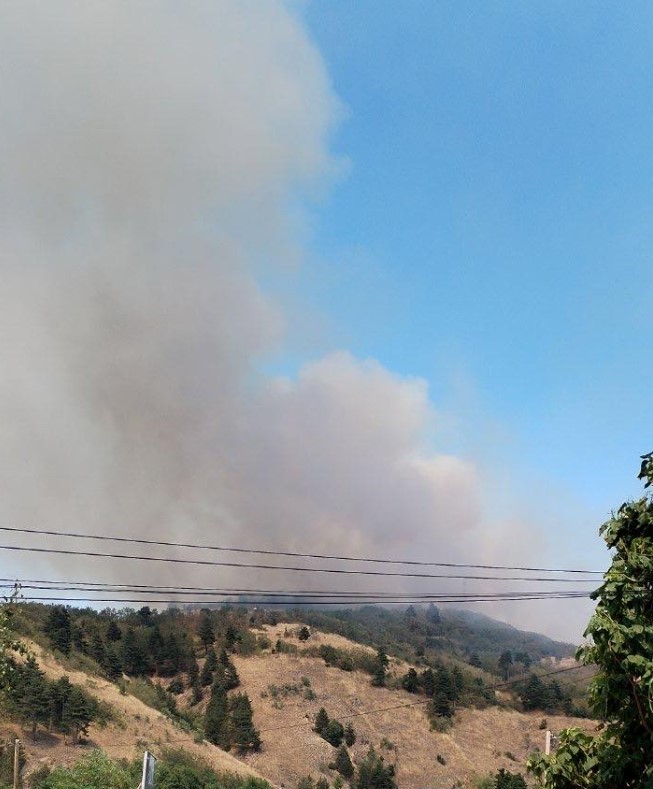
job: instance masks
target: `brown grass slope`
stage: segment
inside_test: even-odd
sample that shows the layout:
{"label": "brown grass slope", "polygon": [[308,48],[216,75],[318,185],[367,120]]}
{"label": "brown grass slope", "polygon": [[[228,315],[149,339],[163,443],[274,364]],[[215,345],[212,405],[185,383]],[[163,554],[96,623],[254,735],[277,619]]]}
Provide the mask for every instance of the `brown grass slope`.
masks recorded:
{"label": "brown grass slope", "polygon": [[[235,660],[244,688],[252,700],[256,724],[261,730],[264,747],[260,753],[248,757],[249,763],[275,783],[293,788],[300,777],[311,773],[315,779],[323,772],[332,779],[336,774],[327,768],[336,751],[312,730],[312,720],[322,705],[330,716],[354,724],[358,739],[351,751],[354,762],[361,758],[372,744],[390,763],[396,764],[399,789],[433,786],[472,785],[473,779],[504,767],[512,771],[523,770],[526,757],[537,747],[544,748],[544,731],[539,729],[542,713],[525,714],[512,710],[493,708],[485,710],[461,709],[456,713],[454,726],[446,733],[431,732],[423,704],[366,715],[365,711],[413,703],[421,698],[402,691],[371,687],[368,675],[325,666],[322,660],[305,656],[275,653]],[[268,686],[301,685],[302,676],[309,679],[316,698],[311,701],[294,692],[272,698]],[[329,643],[339,647],[356,648],[360,646],[341,637],[314,632],[309,644]],[[591,728],[592,722],[561,716],[548,716],[548,726],[554,730],[573,725]],[[273,643],[285,631],[285,625],[266,629]],[[394,664],[394,670],[403,673],[406,669],[405,664]],[[437,761],[438,754],[445,759],[444,765]]]}
{"label": "brown grass slope", "polygon": [[102,748],[113,758],[133,758],[141,754],[146,746],[156,753],[166,747],[179,748],[200,756],[216,770],[235,773],[246,776],[263,777],[255,768],[216,747],[206,743],[195,743],[190,735],[174,725],[169,719],[131,695],[122,695],[116,685],[98,677],[89,677],[85,672],[63,669],[52,656],[35,643],[29,641],[28,646],[34,652],[42,669],[50,679],[56,679],[66,674],[72,683],[79,685],[97,698],[111,705],[117,720],[103,728],[94,725],[90,727],[88,744],[81,746],[66,745],[60,736],[52,736],[42,732],[34,742],[15,727],[6,730],[5,737],[13,730],[24,742],[28,758],[28,773],[41,764],[56,765],[70,765],[79,760],[86,751],[92,748]]}

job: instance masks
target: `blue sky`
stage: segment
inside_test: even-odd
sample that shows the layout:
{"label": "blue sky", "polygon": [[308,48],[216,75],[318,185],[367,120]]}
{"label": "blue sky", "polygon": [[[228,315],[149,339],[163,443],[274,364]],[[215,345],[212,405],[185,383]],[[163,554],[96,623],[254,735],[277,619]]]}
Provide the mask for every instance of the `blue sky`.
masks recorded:
{"label": "blue sky", "polygon": [[586,519],[582,532],[587,537],[610,509],[641,490],[635,478],[639,454],[651,449],[650,359],[653,228],[653,102],[653,14],[646,4],[411,2],[313,0],[303,12],[345,110],[333,146],[348,162],[348,169],[313,217],[312,257],[301,271],[301,295],[330,325],[328,343],[341,343],[358,355],[377,358],[391,370],[428,379],[434,406],[458,414],[459,431],[447,438],[453,447],[474,453],[495,428],[501,436],[488,451],[526,485],[543,483],[558,488]]}

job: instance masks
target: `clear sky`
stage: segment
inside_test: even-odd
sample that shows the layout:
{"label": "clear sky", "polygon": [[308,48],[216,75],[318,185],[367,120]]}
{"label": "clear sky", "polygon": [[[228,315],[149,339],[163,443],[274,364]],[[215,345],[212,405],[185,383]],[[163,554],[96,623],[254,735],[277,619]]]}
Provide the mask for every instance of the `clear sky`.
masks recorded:
{"label": "clear sky", "polygon": [[543,478],[565,490],[592,521],[640,490],[635,478],[639,454],[652,449],[651,351],[653,274],[653,12],[647,3],[492,2],[359,0],[353,3],[315,0],[305,7],[305,18],[344,106],[343,121],[333,143],[350,168],[314,216],[314,248],[319,261],[303,268],[303,295],[329,319],[355,354],[375,357],[394,371],[426,377],[435,404],[462,414],[456,440],[470,451],[488,440],[475,432],[483,421],[499,426],[491,452],[528,484]]}

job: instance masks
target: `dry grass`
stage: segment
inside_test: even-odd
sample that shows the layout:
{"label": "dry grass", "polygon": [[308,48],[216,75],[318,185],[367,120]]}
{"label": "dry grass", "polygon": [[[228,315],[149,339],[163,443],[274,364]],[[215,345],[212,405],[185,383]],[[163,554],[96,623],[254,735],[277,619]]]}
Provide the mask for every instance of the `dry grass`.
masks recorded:
{"label": "dry grass", "polygon": [[79,760],[84,752],[91,748],[102,748],[113,758],[131,758],[141,755],[146,744],[155,753],[166,747],[180,748],[202,757],[216,770],[231,772],[247,776],[263,777],[252,767],[209,743],[194,743],[192,736],[174,725],[169,719],[130,695],[122,695],[116,685],[97,677],[89,678],[84,672],[64,670],[51,655],[32,642],[30,646],[37,657],[40,665],[50,679],[56,679],[66,673],[74,684],[82,686],[97,698],[110,704],[118,720],[103,729],[92,725],[88,745],[82,746],[64,745],[61,737],[42,734],[36,742],[16,731],[25,744],[28,757],[28,768],[30,772],[41,764],[58,765],[69,765]]}
{"label": "dry grass", "polygon": [[[521,772],[528,754],[544,744],[544,732],[539,729],[542,713],[523,714],[512,710],[492,708],[485,710],[462,709],[456,713],[455,724],[447,733],[431,732],[423,705],[413,704],[421,698],[402,691],[371,687],[368,675],[325,666],[323,660],[300,655],[267,653],[256,657],[234,657],[244,691],[251,697],[256,725],[261,731],[264,749],[241,760],[208,744],[198,744],[165,717],[133,697],[121,695],[117,686],[97,677],[90,679],[84,672],[64,671],[50,655],[34,644],[33,648],[49,678],[56,678],[67,672],[71,679],[111,705],[120,720],[104,729],[92,727],[89,747],[103,747],[111,756],[131,758],[148,743],[154,752],[166,746],[181,747],[206,759],[215,769],[262,777],[277,785],[294,788],[299,778],[311,773],[315,779],[324,773],[332,781],[336,774],[327,767],[336,751],[312,731],[312,721],[322,705],[330,716],[353,724],[359,739],[351,750],[354,762],[362,758],[371,744],[396,767],[400,789],[431,786],[473,785],[474,778],[496,772],[500,767]],[[60,738],[43,738],[39,743],[26,742],[32,770],[40,763],[69,764],[80,758],[82,748],[62,745]],[[369,649],[340,636],[315,632],[307,645],[329,644],[342,649]],[[300,647],[305,646],[290,634],[298,626],[282,624],[264,629],[273,644],[288,631],[288,640]],[[591,730],[593,722],[557,716],[547,716],[549,727],[555,731],[573,724]],[[298,690],[274,697],[267,686],[298,686]],[[316,698],[310,701],[304,697],[302,678],[307,677]],[[364,715],[365,711],[404,704],[413,706]],[[407,665],[394,661],[394,672],[403,673]],[[439,754],[446,764],[436,759]]]}
{"label": "dry grass", "polygon": [[[249,762],[276,784],[293,787],[299,778],[310,773],[316,778],[322,773],[335,777],[327,766],[336,751],[312,731],[312,720],[322,705],[330,716],[348,722],[349,715],[359,739],[351,751],[354,761],[362,757],[371,744],[391,763],[396,763],[399,786],[403,789],[435,785],[450,786],[457,781],[470,786],[475,777],[495,772],[501,767],[514,771],[522,771],[528,754],[544,745],[544,732],[539,729],[542,713],[523,714],[515,711],[493,708],[485,710],[462,709],[457,713],[454,726],[446,733],[431,732],[423,705],[360,716],[363,711],[413,703],[421,699],[405,692],[371,687],[369,676],[325,666],[323,660],[290,654],[270,654],[257,657],[236,659],[237,668],[254,708],[256,725],[262,730],[263,751],[251,757]],[[262,698],[268,686],[301,683],[301,677],[308,677],[317,699],[309,701],[295,694],[276,701],[269,696]],[[327,643],[344,649],[361,647],[338,635],[316,633],[308,643]],[[549,727],[556,731],[572,724],[592,729],[593,722],[559,716],[548,716]],[[281,624],[267,630],[272,642],[295,626]],[[381,744],[384,739],[396,746],[393,750],[382,749]],[[445,758],[445,766],[436,760],[438,754]],[[405,670],[405,664],[398,664],[397,669]]]}

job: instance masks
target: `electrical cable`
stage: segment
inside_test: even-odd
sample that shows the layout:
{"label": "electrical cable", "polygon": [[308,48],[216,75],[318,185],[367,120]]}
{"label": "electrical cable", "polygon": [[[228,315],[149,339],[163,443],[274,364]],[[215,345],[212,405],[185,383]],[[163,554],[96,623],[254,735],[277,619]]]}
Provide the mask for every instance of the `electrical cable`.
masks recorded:
{"label": "electrical cable", "polygon": [[203,566],[253,569],[292,572],[303,572],[383,577],[431,578],[444,578],[504,581],[531,581],[568,583],[587,582],[596,583],[596,579],[591,578],[587,579],[565,578],[509,576],[453,575],[342,569],[337,568],[282,566],[247,563],[230,562],[135,555],[129,555],[64,549],[44,548],[29,546],[0,545],[0,550],[72,556],[82,556],[94,558],[106,558]]}
{"label": "electrical cable", "polygon": [[602,575],[604,571],[561,568],[551,568],[463,563],[440,562],[413,560],[395,560],[395,559],[307,553],[238,547],[233,547],[155,540],[140,538],[104,535],[96,535],[85,533],[0,526],[0,531],[47,536],[51,536],[119,542],[226,552],[290,557],[340,561],[439,567],[476,569],[509,570],[531,572],[586,574]]}

